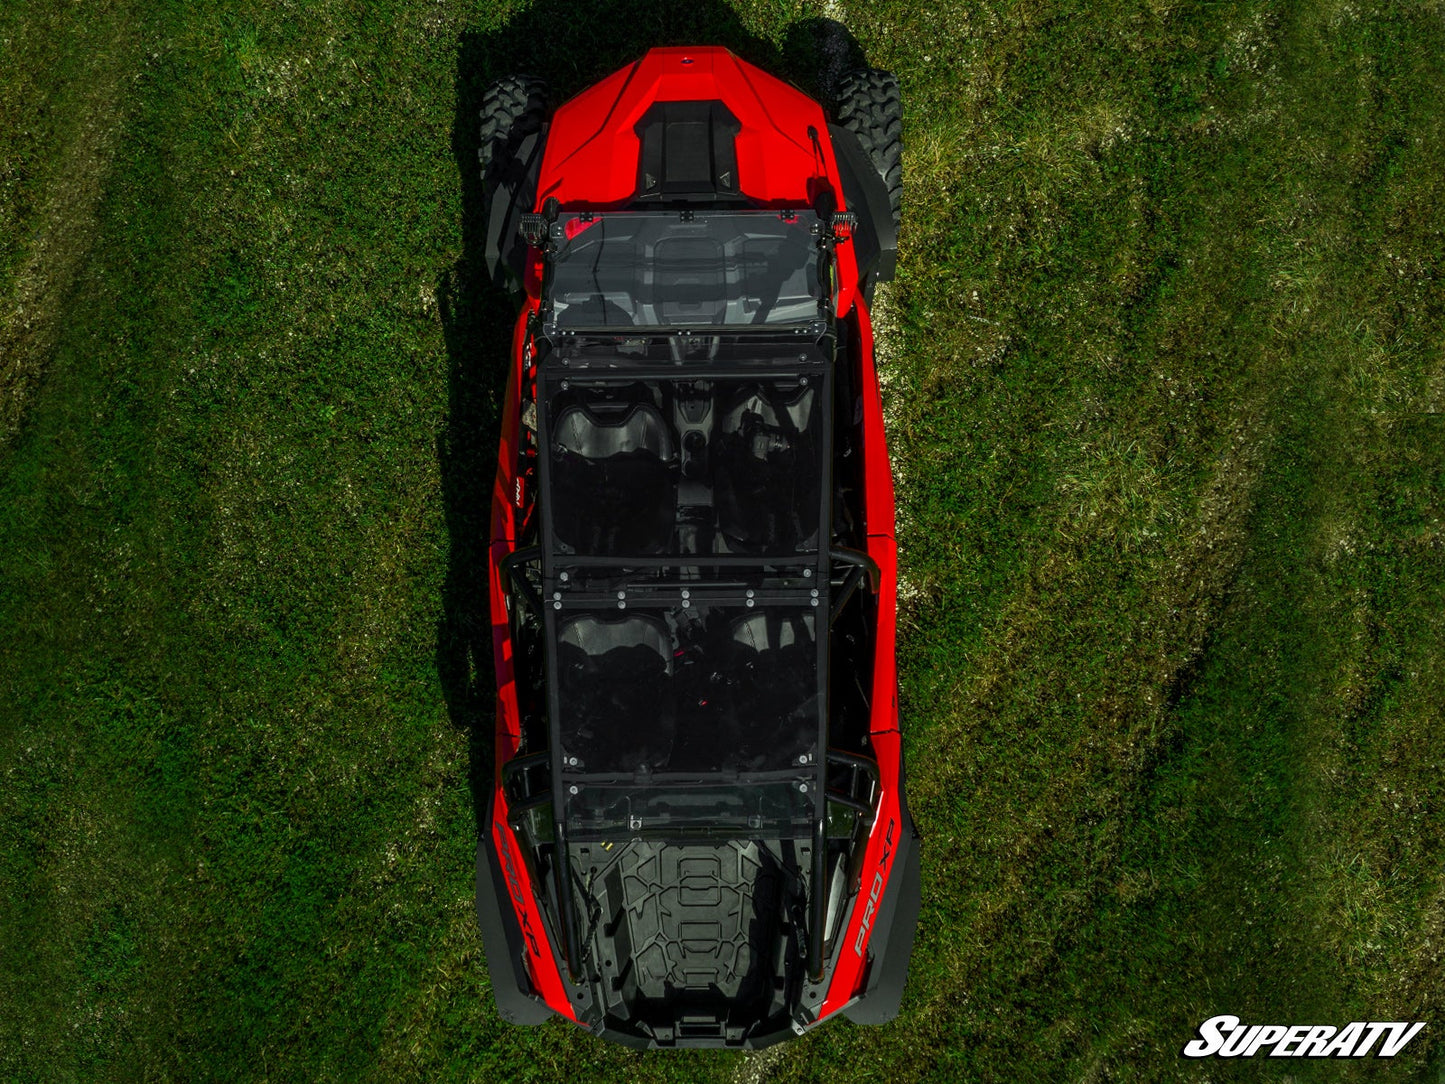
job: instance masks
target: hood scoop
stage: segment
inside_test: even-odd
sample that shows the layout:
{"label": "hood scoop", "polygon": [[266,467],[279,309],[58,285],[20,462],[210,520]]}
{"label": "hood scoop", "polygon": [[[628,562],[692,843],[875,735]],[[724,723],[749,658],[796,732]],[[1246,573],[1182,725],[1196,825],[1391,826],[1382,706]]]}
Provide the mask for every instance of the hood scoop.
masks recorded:
{"label": "hood scoop", "polygon": [[721,101],[674,101],[654,103],[634,128],[641,143],[636,199],[641,203],[713,203],[738,200],[736,137],[742,126]]}

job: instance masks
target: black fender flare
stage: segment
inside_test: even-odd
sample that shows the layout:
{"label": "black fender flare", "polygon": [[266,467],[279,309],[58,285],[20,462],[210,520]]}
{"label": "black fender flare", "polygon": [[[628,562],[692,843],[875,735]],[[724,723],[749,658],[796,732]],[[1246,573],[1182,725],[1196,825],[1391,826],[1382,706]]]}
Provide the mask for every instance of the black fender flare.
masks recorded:
{"label": "black fender flare", "polygon": [[491,984],[499,1015],[510,1023],[528,1026],[544,1023],[554,1013],[539,996],[531,992],[531,983],[523,964],[524,943],[507,888],[502,866],[493,841],[493,801],[489,801],[487,820],[477,849],[476,872],[476,907]]}
{"label": "black fender flare", "polygon": [[850,1006],[842,1010],[842,1015],[857,1024],[880,1025],[895,1019],[901,1006],[921,903],[921,837],[902,800],[903,829],[890,885],[881,905],[878,925],[869,945],[870,964],[864,993]]}
{"label": "black fender flare", "polygon": [[897,231],[894,225],[887,187],[855,134],[836,124],[829,124],[828,128],[839,169],[845,203],[859,215],[858,225],[854,228],[852,242],[860,280],[864,283],[865,298],[871,301],[873,284],[891,281],[895,274],[897,254]]}

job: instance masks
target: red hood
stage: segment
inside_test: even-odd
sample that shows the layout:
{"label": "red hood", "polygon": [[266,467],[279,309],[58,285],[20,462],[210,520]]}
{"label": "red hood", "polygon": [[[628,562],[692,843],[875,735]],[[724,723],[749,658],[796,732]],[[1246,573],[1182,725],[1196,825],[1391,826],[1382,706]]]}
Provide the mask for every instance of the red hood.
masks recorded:
{"label": "red hood", "polygon": [[636,194],[640,143],[635,127],[654,102],[720,100],[740,123],[736,147],[740,192],[758,205],[811,206],[821,181],[840,195],[837,170],[822,108],[801,91],[747,63],[722,47],[655,48],[639,61],[583,92],[557,110],[550,130],[538,188],[537,207],[549,196],[557,196],[565,210],[570,206],[603,209],[625,205]]}

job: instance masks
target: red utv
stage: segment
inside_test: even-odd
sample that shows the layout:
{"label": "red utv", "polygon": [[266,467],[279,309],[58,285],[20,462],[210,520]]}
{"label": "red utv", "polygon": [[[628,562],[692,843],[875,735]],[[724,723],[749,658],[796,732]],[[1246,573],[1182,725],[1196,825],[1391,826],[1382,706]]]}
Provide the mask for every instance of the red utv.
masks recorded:
{"label": "red utv", "polygon": [[499,1011],[515,1023],[535,1024],[555,1013],[612,1040],[639,1047],[760,1047],[802,1033],[832,1015],[878,1024],[897,1015],[920,904],[918,845],[904,799],[896,681],[894,506],[868,309],[874,285],[893,274],[900,190],[898,88],[891,74],[865,69],[842,78],[832,110],[720,48],[658,48],[550,113],[541,84],[522,77],[495,82],[485,96],[481,154],[488,205],[488,256],[496,281],[521,287],[491,515],[490,587],[497,680],[496,784],[477,865],[477,907]]}

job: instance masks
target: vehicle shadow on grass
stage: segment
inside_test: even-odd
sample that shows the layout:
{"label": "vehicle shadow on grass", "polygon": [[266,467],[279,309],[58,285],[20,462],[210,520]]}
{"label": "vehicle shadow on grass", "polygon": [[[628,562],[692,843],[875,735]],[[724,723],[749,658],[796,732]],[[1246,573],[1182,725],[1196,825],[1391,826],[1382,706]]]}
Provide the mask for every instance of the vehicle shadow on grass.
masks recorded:
{"label": "vehicle shadow on grass", "polygon": [[450,549],[435,660],[451,724],[468,735],[469,780],[479,832],[486,816],[494,765],[495,692],[487,572],[490,503],[515,310],[509,296],[492,286],[485,259],[485,218],[477,155],[481,98],[489,82],[517,72],[539,76],[549,84],[556,105],[659,45],[719,45],[816,97],[826,97],[837,75],[865,62],[858,44],[838,22],[813,17],[790,24],[781,47],[746,30],[731,8],[714,0],[603,0],[580,18],[575,3],[541,0],[495,31],[464,31],[458,42],[452,148],[458,170],[462,215],[462,248],[459,260],[441,275],[437,290],[449,363],[447,422],[437,444]]}

